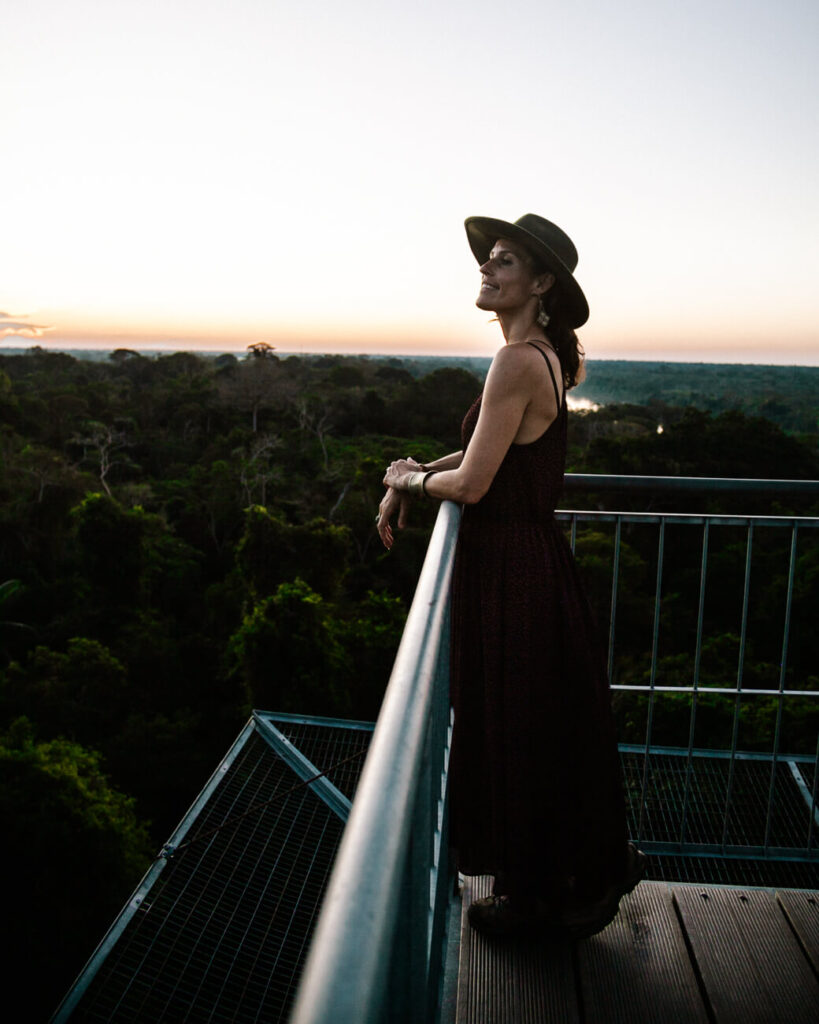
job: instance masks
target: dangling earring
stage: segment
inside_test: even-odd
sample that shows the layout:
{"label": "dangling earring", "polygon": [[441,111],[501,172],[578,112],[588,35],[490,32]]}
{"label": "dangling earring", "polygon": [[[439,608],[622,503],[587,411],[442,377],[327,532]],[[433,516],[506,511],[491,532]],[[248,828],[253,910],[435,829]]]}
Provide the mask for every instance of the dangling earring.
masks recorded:
{"label": "dangling earring", "polygon": [[542,298],[538,297],[538,313],[536,319],[537,324],[544,328],[548,325],[550,318],[544,308]]}

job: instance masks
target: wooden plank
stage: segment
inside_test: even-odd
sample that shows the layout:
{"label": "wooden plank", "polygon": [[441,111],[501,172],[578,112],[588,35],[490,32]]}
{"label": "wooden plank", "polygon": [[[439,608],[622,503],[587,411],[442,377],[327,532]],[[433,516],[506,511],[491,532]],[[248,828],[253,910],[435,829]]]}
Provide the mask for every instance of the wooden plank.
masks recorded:
{"label": "wooden plank", "polygon": [[633,892],[622,899],[618,916],[604,931],[577,945],[578,965],[585,1018],[589,1021],[610,1024],[669,1024],[683,1021],[687,1024],[707,1024],[708,1016],[668,885],[662,882],[642,882]]}
{"label": "wooden plank", "polygon": [[808,890],[779,890],[776,895],[779,902],[791,923],[804,950],[811,961],[815,970],[819,973],[819,892]]}
{"label": "wooden plank", "polygon": [[674,885],[672,890],[717,1024],[817,1024],[819,1001],[819,983],[788,924],[772,890]]}
{"label": "wooden plank", "polygon": [[456,1024],[579,1024],[579,1018],[570,943],[556,945],[526,941],[492,940],[475,931],[468,923],[466,911],[471,901],[491,894],[491,876],[466,877],[463,893],[461,947]]}

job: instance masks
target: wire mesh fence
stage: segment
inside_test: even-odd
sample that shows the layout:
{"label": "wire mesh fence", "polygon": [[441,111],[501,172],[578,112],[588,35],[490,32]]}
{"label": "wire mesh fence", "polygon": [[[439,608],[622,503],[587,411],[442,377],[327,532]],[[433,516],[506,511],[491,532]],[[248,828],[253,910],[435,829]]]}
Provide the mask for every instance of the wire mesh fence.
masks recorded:
{"label": "wire mesh fence", "polygon": [[608,644],[608,661],[632,820],[632,835],[657,853],[796,860],[818,865],[816,776],[819,732],[819,637],[813,623],[819,600],[819,519],[813,517],[584,512],[560,512],[572,547],[586,575],[592,601]]}

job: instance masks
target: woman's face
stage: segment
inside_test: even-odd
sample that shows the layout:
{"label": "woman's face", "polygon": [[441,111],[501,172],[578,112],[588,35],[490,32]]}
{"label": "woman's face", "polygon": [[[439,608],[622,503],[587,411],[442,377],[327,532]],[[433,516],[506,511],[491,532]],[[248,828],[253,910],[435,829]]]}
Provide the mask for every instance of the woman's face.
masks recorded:
{"label": "woman's face", "polygon": [[476,305],[482,309],[497,312],[508,312],[522,307],[532,299],[544,294],[555,280],[552,274],[535,275],[531,258],[523,248],[510,240],[499,239],[492,248],[488,259],[480,268],[482,282]]}

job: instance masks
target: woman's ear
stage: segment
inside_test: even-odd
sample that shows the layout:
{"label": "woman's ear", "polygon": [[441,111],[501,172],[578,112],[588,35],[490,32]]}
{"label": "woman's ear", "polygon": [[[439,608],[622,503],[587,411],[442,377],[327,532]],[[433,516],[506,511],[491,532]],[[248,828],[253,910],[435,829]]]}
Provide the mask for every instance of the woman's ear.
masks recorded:
{"label": "woman's ear", "polygon": [[556,279],[554,274],[549,272],[541,275],[535,278],[534,287],[534,293],[540,297],[548,292],[554,284]]}

